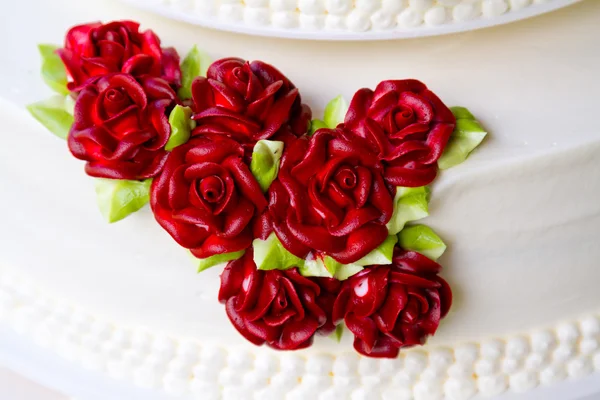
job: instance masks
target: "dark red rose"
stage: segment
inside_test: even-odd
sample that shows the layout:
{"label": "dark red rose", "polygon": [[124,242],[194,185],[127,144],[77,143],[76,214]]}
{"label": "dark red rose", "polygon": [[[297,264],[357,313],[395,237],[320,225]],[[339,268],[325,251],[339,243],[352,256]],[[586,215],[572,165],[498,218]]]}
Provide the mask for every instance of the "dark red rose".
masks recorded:
{"label": "dark red rose", "polygon": [[243,160],[244,151],[239,143],[224,136],[217,136],[212,138],[202,137],[193,138],[188,142],[175,148],[169,155],[163,171],[154,181],[151,187],[150,200],[152,209],[158,222],[182,246],[189,249],[197,258],[204,258],[219,254],[238,251],[248,248],[253,240],[251,220],[267,207],[267,201],[259,185]]}
{"label": "dark red rose", "polygon": [[404,250],[396,247],[392,265],[368,267],[345,281],[334,305],[333,316],[334,322],[339,323],[342,319],[350,331],[355,335],[354,346],[359,353],[367,356],[392,358],[397,356],[401,348],[423,344],[428,336],[435,333],[442,318],[447,314],[452,302],[452,294],[448,285],[438,274],[442,268],[439,264],[418,253]]}
{"label": "dark red rose", "polygon": [[112,73],[122,72],[136,76],[149,75],[162,78],[175,87],[179,87],[181,83],[181,73],[179,65],[179,56],[174,48],[161,49],[159,38],[150,30],[140,32],[138,23],[130,21],[117,21],[106,24],[94,23],[76,26],[70,29],[66,36],[64,48],[57,50],[65,66],[69,76],[68,89],[74,91],[79,91],[92,78]]}
{"label": "dark red rose", "polygon": [[367,89],[361,89],[354,95],[344,121],[345,128],[367,139],[374,151],[378,152],[387,165],[386,172],[386,180],[395,186],[418,187],[431,183],[437,174],[437,161],[441,155],[455,126],[455,119],[452,113],[437,96],[422,83],[416,80],[382,81],[374,91]]}
{"label": "dark red rose", "polygon": [[262,139],[268,139],[279,133],[291,133],[296,136],[301,136],[307,132],[311,116],[310,108],[302,103],[298,89],[280,72],[271,65],[258,61],[249,62],[236,58],[225,58],[215,62],[209,67],[206,78],[202,77],[196,78],[192,85],[194,117],[198,125],[193,134],[198,135],[210,133],[224,134],[232,137],[241,142],[253,143]]}
{"label": "dark red rose", "polygon": [[343,263],[355,262],[380,245],[389,236],[385,224],[390,220],[393,210],[393,195],[383,180],[384,168],[376,154],[368,151],[362,138],[352,135],[347,135],[340,129],[334,130],[322,129],[310,138],[301,138],[289,143],[284,152],[278,177],[270,187],[270,199],[269,214],[275,232],[286,249],[298,257],[305,258],[309,252],[324,253]]}
{"label": "dark red rose", "polygon": [[85,87],[78,96],[75,104],[74,119],[68,138],[69,149],[75,157],[87,161],[86,171],[90,176],[118,179],[144,179],[152,177],[160,172],[166,157],[164,147],[170,136],[170,127],[167,115],[176,103],[176,94],[167,82],[161,79],[147,76],[137,79],[128,74],[110,74]]}
{"label": "dark red rose", "polygon": [[340,282],[334,279],[324,278],[304,278],[295,267],[284,271],[276,270],[263,271],[257,269],[252,257],[252,250],[248,250],[242,258],[228,263],[221,276],[221,284],[219,294],[219,301],[225,304],[227,314],[235,328],[248,340],[257,345],[266,344],[270,347],[280,350],[294,350],[308,347],[312,344],[315,333],[328,334],[335,330],[331,320],[331,314],[336,295],[339,290]]}

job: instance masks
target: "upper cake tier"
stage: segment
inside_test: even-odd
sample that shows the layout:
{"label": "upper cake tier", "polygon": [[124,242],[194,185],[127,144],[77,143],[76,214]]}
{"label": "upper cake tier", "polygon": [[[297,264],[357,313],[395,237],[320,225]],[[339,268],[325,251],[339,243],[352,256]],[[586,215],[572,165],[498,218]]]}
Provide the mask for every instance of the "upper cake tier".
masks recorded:
{"label": "upper cake tier", "polygon": [[573,3],[580,0],[356,0],[211,0],[123,0],[142,8],[180,20],[218,29],[269,36],[335,40],[355,40],[411,37],[436,35],[475,29],[506,23],[544,13]]}

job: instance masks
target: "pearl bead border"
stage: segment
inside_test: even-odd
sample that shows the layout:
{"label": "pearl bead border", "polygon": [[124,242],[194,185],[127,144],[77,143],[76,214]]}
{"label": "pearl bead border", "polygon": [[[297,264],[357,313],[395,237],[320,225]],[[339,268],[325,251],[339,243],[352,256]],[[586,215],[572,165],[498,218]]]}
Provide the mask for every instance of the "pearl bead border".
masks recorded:
{"label": "pearl bead border", "polygon": [[568,377],[579,378],[600,370],[600,315],[591,315],[575,321],[562,323],[555,327],[502,339],[491,339],[476,343],[465,343],[450,347],[427,347],[403,351],[398,359],[374,359],[362,357],[351,351],[337,355],[323,354],[304,355],[300,352],[229,351],[224,347],[202,345],[200,341],[181,339],[139,329],[119,326],[95,317],[82,309],[44,294],[26,281],[2,272],[0,276],[0,322],[44,348],[52,349],[61,356],[88,369],[101,371],[115,379],[124,380],[142,388],[160,390],[171,396],[194,395],[205,400],[274,399],[299,400],[303,399],[334,400],[343,399],[441,400],[445,397],[456,400],[467,400],[478,393],[488,396],[498,395],[508,390],[523,392],[539,386],[560,382]]}
{"label": "pearl bead border", "polygon": [[550,11],[581,0],[122,0],[135,6],[184,21],[213,28],[259,35],[315,39],[347,39],[351,40],[427,36],[469,30],[504,23]]}

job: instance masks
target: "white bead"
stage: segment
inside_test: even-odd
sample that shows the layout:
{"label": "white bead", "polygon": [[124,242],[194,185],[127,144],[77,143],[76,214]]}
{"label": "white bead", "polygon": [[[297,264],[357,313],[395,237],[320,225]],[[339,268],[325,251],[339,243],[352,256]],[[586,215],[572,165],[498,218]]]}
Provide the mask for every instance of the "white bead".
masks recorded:
{"label": "white bead", "polygon": [[525,368],[530,371],[539,371],[548,364],[547,357],[542,354],[537,353],[533,353],[526,357],[524,364]]}
{"label": "white bead", "polygon": [[346,24],[348,28],[352,31],[358,32],[362,32],[368,30],[371,25],[370,20],[370,16],[366,13],[357,9],[353,9],[349,14],[346,19]]}
{"label": "white bead", "polygon": [[554,346],[556,342],[554,335],[548,331],[540,331],[534,332],[531,336],[531,346],[533,351],[537,353],[544,354],[548,353]]}
{"label": "white bead", "polygon": [[228,368],[238,371],[243,371],[248,370],[252,366],[254,361],[253,357],[250,353],[242,351],[231,351],[228,355],[226,363],[227,363]]}
{"label": "white bead", "polygon": [[403,9],[405,8],[406,4],[406,0],[382,0],[381,5],[382,11],[386,13],[387,14],[394,14],[394,15],[398,13]]}
{"label": "white bead", "polygon": [[455,350],[454,355],[457,362],[458,363],[471,364],[475,362],[479,355],[479,349],[477,345],[473,344],[466,344],[458,346]]}
{"label": "white bead", "polygon": [[510,0],[510,6],[512,11],[517,11],[531,4],[531,0]]}
{"label": "white bead", "polygon": [[468,364],[464,363],[458,364],[458,363],[453,365],[448,368],[448,375],[452,377],[459,378],[466,378],[472,376],[473,372],[473,364]]}
{"label": "white bead", "polygon": [[421,380],[428,380],[430,381],[437,380],[441,381],[442,380],[446,377],[447,373],[446,369],[438,368],[434,367],[430,365],[430,366],[425,369],[420,375]]}
{"label": "white bead", "polygon": [[596,352],[592,357],[592,359],[594,367],[597,371],[600,371],[600,352]]}
{"label": "white bead", "polygon": [[448,400],[466,400],[471,398],[476,392],[476,387],[475,383],[473,379],[460,379],[452,378],[448,379],[444,385],[444,390]]}
{"label": "white bead", "polygon": [[410,28],[418,26],[422,24],[423,18],[422,13],[412,8],[407,8],[400,13],[397,17],[397,21],[399,26],[405,28]]}
{"label": "white bead", "polygon": [[502,357],[504,349],[504,343],[499,340],[488,340],[490,341],[483,342],[480,347],[480,351],[481,357],[490,360],[498,360]]}
{"label": "white bead", "polygon": [[501,369],[503,373],[508,374],[512,374],[516,372],[519,369],[520,365],[520,361],[516,359],[512,358],[504,358],[501,363]]}
{"label": "white bead", "polygon": [[379,360],[379,368],[378,377],[385,378],[390,377],[402,368],[402,359],[398,357],[399,358],[395,358],[389,359],[383,358]]}
{"label": "white bead", "polygon": [[439,400],[443,399],[444,395],[441,385],[437,384],[437,382],[433,384],[429,382],[425,381],[420,381],[413,387],[413,392],[414,400]]}
{"label": "white bead", "polygon": [[486,396],[495,396],[499,395],[505,391],[507,386],[505,376],[503,375],[495,375],[491,376],[483,376],[478,378],[478,388],[481,393]]}
{"label": "white bead", "polygon": [[332,371],[333,365],[333,361],[332,357],[324,354],[321,354],[309,357],[308,357],[306,361],[306,372],[315,375],[328,375]]}
{"label": "white bead", "polygon": [[392,379],[392,383],[399,386],[410,386],[416,381],[418,374],[411,374],[404,370],[402,370],[397,373]]}
{"label": "white bead", "polygon": [[424,20],[427,25],[432,26],[438,26],[446,22],[447,17],[446,8],[441,6],[437,6],[432,8],[425,12],[424,16]]}
{"label": "white bead", "polygon": [[245,4],[249,7],[254,8],[267,8],[269,5],[269,0],[245,0]]}
{"label": "white bead", "polygon": [[222,4],[219,9],[218,14],[219,19],[228,22],[238,22],[242,20],[244,11],[244,6],[240,4]]}
{"label": "white bead", "polygon": [[218,377],[220,371],[220,367],[214,367],[209,364],[199,364],[194,366],[192,372],[193,375],[196,379],[207,382],[216,381]]}
{"label": "white bead", "polygon": [[593,368],[589,358],[581,356],[572,360],[567,363],[567,371],[569,376],[573,378],[580,378],[590,374],[592,372]]}
{"label": "white bead", "polygon": [[554,350],[553,355],[553,360],[559,363],[563,363],[571,359],[575,356],[576,352],[575,348],[573,344],[561,344]]}
{"label": "white bead", "polygon": [[389,29],[394,27],[396,23],[395,19],[387,12],[383,10],[378,10],[371,15],[370,19],[373,29],[378,30],[384,30]]}
{"label": "white bead", "polygon": [[271,384],[272,386],[284,389],[288,389],[297,385],[299,380],[299,376],[284,372],[282,372],[275,375],[271,378]]}
{"label": "white bead", "polygon": [[506,345],[506,356],[509,357],[519,359],[524,357],[528,353],[529,349],[529,343],[525,338],[521,337],[514,337],[509,340]]}
{"label": "white bead", "polygon": [[551,384],[559,382],[566,378],[566,373],[562,366],[554,364],[547,367],[541,370],[539,375],[540,381],[544,384]]}
{"label": "white bead", "polygon": [[429,354],[429,363],[433,366],[437,368],[446,368],[453,364],[455,360],[453,352],[451,350],[443,348],[433,349]]}
{"label": "white bead", "polygon": [[179,397],[184,395],[188,391],[189,385],[189,377],[185,377],[173,374],[167,374],[164,378],[163,382],[165,391],[168,395],[173,396]]}
{"label": "white bead", "polygon": [[151,338],[149,334],[143,331],[138,330],[133,333],[131,343],[131,347],[134,349],[145,352],[149,350],[151,345]]}
{"label": "white bead", "polygon": [[501,15],[505,13],[508,9],[508,5],[505,0],[483,0],[482,5],[482,12],[485,18],[489,18],[496,17]]}
{"label": "white bead", "polygon": [[198,361],[201,351],[200,347],[194,342],[185,340],[179,343],[179,345],[177,348],[177,352],[176,359],[186,360],[184,361],[192,365]]}
{"label": "white bead", "polygon": [[416,11],[424,12],[425,11],[433,6],[433,0],[409,0],[409,7],[415,10]]}
{"label": "white bead", "polygon": [[297,7],[297,1],[295,0],[270,0],[270,8],[274,11],[295,11]]}
{"label": "white bead", "polygon": [[201,363],[215,369],[218,369],[225,365],[226,356],[225,352],[221,348],[210,346],[212,347],[204,347],[200,356]]}
{"label": "white bead", "polygon": [[571,344],[576,342],[580,336],[578,326],[572,323],[569,323],[560,325],[557,329],[557,335],[560,342],[563,343]]}
{"label": "white bead", "polygon": [[427,357],[423,352],[417,351],[410,351],[405,355],[404,362],[404,369],[410,374],[417,375],[423,371],[427,365],[428,362]]}
{"label": "white bead", "polygon": [[251,371],[246,373],[243,377],[242,382],[243,387],[251,391],[255,391],[261,388],[266,386],[268,382],[268,377],[261,373],[257,371]]}
{"label": "white bead", "polygon": [[294,28],[298,26],[298,15],[296,12],[288,11],[281,11],[279,12],[274,12],[271,16],[271,21],[275,27],[288,28]]}
{"label": "white bead", "polygon": [[497,372],[498,368],[497,362],[489,359],[479,359],[475,364],[474,369],[475,373],[479,376],[487,376],[495,374]]}
{"label": "white bead", "polygon": [[134,379],[134,383],[138,386],[142,388],[148,389],[152,389],[157,387],[159,382],[159,375],[158,371],[151,366],[145,365],[135,370],[133,375]]}
{"label": "white bead", "polygon": [[353,391],[351,395],[351,400],[373,400],[371,399],[381,398],[381,396],[377,387],[372,387],[366,388],[362,387]]}
{"label": "white bead", "polygon": [[303,374],[305,369],[305,363],[304,359],[296,355],[287,353],[281,356],[280,359],[280,367],[282,372],[295,376],[299,376]]}
{"label": "white bead", "polygon": [[324,13],[325,9],[323,2],[319,0],[298,0],[298,8],[302,14],[309,15],[320,15]]}
{"label": "white bead", "polygon": [[584,337],[594,337],[600,334],[600,319],[594,316],[590,316],[582,320],[580,324],[581,329],[581,333],[582,333]]}
{"label": "white bead", "polygon": [[344,16],[335,15],[331,14],[326,15],[325,24],[326,29],[333,30],[341,30],[345,29],[346,25],[346,17]]}
{"label": "white bead", "polygon": [[523,392],[531,389],[537,386],[537,374],[533,372],[529,371],[520,371],[515,374],[510,376],[509,381],[510,386],[514,391],[519,392]]}
{"label": "white bead", "polygon": [[324,26],[325,18],[323,14],[318,16],[301,14],[299,16],[299,24],[302,29],[311,30],[321,30]]}
{"label": "white bead", "polygon": [[359,359],[357,354],[353,353],[345,353],[335,358],[333,363],[332,370],[335,376],[356,376],[358,369],[358,363]]}
{"label": "white bead", "polygon": [[220,398],[218,386],[214,383],[208,383],[195,379],[190,382],[190,389],[192,393],[198,396],[203,400],[216,400]]}
{"label": "white bead", "polygon": [[589,355],[595,352],[599,347],[599,345],[598,340],[591,338],[587,338],[589,339],[584,339],[580,342],[579,347],[581,353],[585,355]]}
{"label": "white bead", "polygon": [[[413,400],[413,393],[408,387],[404,386],[393,386],[386,389],[382,392],[382,400]],[[340,399],[342,397],[335,399],[336,400]]]}
{"label": "white bead", "polygon": [[245,7],[243,18],[245,23],[251,25],[255,26],[259,26],[268,25],[270,22],[270,10],[266,8],[257,8]]}

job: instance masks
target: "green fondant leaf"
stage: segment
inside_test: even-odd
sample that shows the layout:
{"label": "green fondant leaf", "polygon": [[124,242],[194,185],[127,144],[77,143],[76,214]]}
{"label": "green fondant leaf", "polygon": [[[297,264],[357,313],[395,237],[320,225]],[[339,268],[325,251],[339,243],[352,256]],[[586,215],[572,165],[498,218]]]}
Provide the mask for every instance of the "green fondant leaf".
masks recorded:
{"label": "green fondant leaf", "polygon": [[311,136],[319,129],[328,127],[326,123],[325,122],[321,120],[316,119],[311,121],[311,124],[309,132],[309,136]]}
{"label": "green fondant leaf", "polygon": [[397,235],[389,235],[382,244],[365,256],[352,264],[360,266],[383,265],[391,264],[393,255],[393,251],[395,246],[398,241]]}
{"label": "green fondant leaf", "polygon": [[169,139],[165,146],[165,150],[170,151],[176,147],[187,142],[190,138],[191,132],[195,125],[195,121],[191,120],[192,110],[188,107],[177,105],[171,112],[169,116],[169,122],[171,129],[171,131]]}
{"label": "green fondant leaf", "polygon": [[31,115],[43,125],[51,132],[62,139],[66,139],[70,129],[74,121],[73,115],[67,111],[65,96],[56,95],[46,100],[28,105],[27,108]]}
{"label": "green fondant leaf", "polygon": [[244,255],[245,250],[241,250],[241,251],[219,254],[203,259],[199,259],[198,272],[199,273],[203,271],[216,265],[238,259]]}
{"label": "green fondant leaf", "polygon": [[310,257],[305,260],[304,265],[300,268],[300,272],[303,276],[316,277],[326,277],[333,278],[337,270],[342,264],[337,261],[329,256],[322,257],[324,258],[319,257],[315,258]]}
{"label": "green fondant leaf", "polygon": [[400,247],[407,250],[415,251],[424,255],[433,260],[437,260],[444,252],[446,248],[445,244],[437,234],[430,228],[424,225],[412,225],[404,228],[398,235]]}
{"label": "green fondant leaf", "polygon": [[66,70],[62,61],[56,52],[59,47],[54,45],[44,44],[39,44],[38,49],[42,59],[42,64],[41,71],[42,77],[46,84],[54,91],[60,94],[65,95],[69,94],[69,91],[67,87],[67,79]]}
{"label": "green fondant leaf", "polygon": [[280,141],[263,140],[259,140],[254,147],[250,165],[250,169],[264,193],[265,193],[277,176],[279,169],[280,160],[283,152],[284,143]]}
{"label": "green fondant leaf", "polygon": [[263,270],[275,270],[273,269],[283,270],[298,266],[301,270],[305,263],[303,259],[297,257],[285,249],[275,234],[272,232],[266,240],[256,239],[253,242],[254,253],[253,254],[254,261],[258,269]]}
{"label": "green fondant leaf", "polygon": [[453,107],[451,109],[456,119],[456,126],[441,157],[438,161],[439,169],[447,169],[463,162],[468,156],[484,139],[487,133],[470,112],[465,107]]}
{"label": "green fondant leaf", "polygon": [[143,181],[117,180],[111,179],[96,179],[96,186],[97,204],[102,214],[109,223],[116,222],[141,209],[149,200],[149,190],[152,180],[148,179]]}
{"label": "green fondant leaf", "polygon": [[334,278],[335,278],[341,281],[345,280],[359,272],[363,270],[364,268],[355,264],[342,264],[337,270],[334,276]]}
{"label": "green fondant leaf", "polygon": [[182,85],[178,92],[180,98],[184,99],[188,99],[192,97],[191,86],[194,79],[199,76],[206,76],[206,72],[211,62],[210,57],[204,52],[198,49],[195,45],[187,55],[181,64],[182,80]]}
{"label": "green fondant leaf", "polygon": [[334,331],[329,336],[330,338],[338,343],[341,341],[344,331],[344,324],[342,323],[338,325],[337,325]]}
{"label": "green fondant leaf", "polygon": [[400,187],[396,187],[396,194],[394,200],[394,208],[392,217],[386,226],[390,235],[394,235],[401,231],[407,222],[414,221],[427,217],[429,215],[428,206],[429,188],[425,186],[416,188]]}
{"label": "green fondant leaf", "polygon": [[340,95],[332,100],[328,103],[325,109],[324,116],[324,122],[327,127],[332,129],[336,127],[339,123],[343,122],[347,111],[349,106],[345,99]]}

